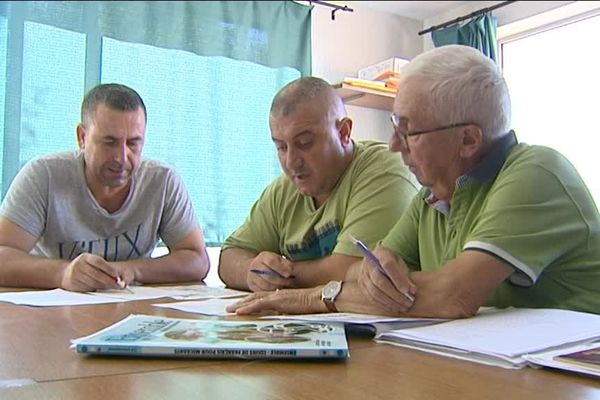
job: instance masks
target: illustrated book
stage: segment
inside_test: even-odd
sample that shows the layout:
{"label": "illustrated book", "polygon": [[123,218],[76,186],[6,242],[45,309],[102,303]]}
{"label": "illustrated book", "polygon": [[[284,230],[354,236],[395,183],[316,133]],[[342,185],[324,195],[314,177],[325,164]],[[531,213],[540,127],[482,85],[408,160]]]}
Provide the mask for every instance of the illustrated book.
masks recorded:
{"label": "illustrated book", "polygon": [[102,355],[195,358],[283,359],[304,358],[343,359],[348,357],[349,353],[343,324],[294,321],[234,321],[172,318],[146,315],[130,315],[124,319],[92,335],[72,340],[72,347],[79,353]]}

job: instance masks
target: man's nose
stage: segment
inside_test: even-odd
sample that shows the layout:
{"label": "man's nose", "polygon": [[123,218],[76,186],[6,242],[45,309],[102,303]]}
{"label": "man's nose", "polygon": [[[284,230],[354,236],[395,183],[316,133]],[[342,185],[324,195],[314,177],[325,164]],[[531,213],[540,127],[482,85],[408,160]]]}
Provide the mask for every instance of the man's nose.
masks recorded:
{"label": "man's nose", "polygon": [[118,162],[122,164],[127,157],[128,148],[125,142],[116,146],[115,150],[113,154],[113,159]]}
{"label": "man's nose", "polygon": [[286,154],[285,165],[288,170],[297,168],[302,165],[302,158],[300,152],[296,150],[291,147],[288,147]]}

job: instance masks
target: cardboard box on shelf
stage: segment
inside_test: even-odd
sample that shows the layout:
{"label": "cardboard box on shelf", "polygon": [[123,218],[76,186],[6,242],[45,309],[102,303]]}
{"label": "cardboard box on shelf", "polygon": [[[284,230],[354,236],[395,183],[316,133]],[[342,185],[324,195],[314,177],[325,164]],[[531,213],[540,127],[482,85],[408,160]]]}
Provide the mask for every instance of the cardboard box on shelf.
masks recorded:
{"label": "cardboard box on shelf", "polygon": [[378,77],[387,72],[395,73],[399,72],[401,68],[409,62],[409,60],[401,58],[395,57],[380,62],[376,64],[368,66],[359,70],[358,73],[358,78],[368,80],[376,80]]}

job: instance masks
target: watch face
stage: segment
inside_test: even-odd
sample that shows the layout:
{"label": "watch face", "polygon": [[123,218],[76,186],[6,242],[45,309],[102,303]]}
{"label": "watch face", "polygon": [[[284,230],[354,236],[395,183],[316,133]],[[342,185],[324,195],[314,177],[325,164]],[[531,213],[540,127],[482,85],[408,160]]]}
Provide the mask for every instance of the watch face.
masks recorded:
{"label": "watch face", "polygon": [[324,287],[323,292],[323,298],[331,299],[335,298],[340,291],[341,289],[341,282],[337,281],[331,281]]}

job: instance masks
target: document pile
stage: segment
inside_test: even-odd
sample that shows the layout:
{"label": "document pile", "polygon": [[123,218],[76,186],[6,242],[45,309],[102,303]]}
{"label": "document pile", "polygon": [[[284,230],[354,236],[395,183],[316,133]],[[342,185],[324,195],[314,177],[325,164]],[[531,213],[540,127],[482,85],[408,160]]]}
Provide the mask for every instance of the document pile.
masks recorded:
{"label": "document pile", "polygon": [[590,344],[600,339],[600,315],[556,309],[518,309],[511,308],[502,310],[494,309],[485,309],[472,318],[454,320],[433,325],[384,332],[375,337],[376,341],[466,360],[497,366],[516,369],[534,365],[545,365],[537,358],[548,352],[559,354],[573,352],[581,346]]}

